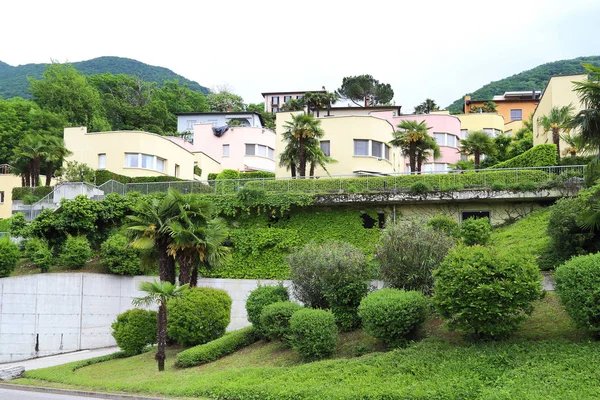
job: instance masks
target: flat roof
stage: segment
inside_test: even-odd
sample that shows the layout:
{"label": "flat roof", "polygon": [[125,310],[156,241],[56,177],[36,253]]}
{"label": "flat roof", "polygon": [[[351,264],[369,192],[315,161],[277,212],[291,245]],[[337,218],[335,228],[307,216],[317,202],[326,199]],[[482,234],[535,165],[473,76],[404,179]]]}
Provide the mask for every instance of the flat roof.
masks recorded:
{"label": "flat roof", "polygon": [[262,115],[256,112],[242,111],[236,112],[230,111],[232,112],[184,112],[176,113],[174,114],[178,116],[193,115],[225,115],[223,116],[232,115],[257,115],[260,121],[264,128],[264,121]]}
{"label": "flat roof", "polygon": [[324,90],[310,90],[306,91],[291,91],[271,92],[265,92],[261,93],[262,96],[269,95],[277,94],[281,95],[292,94],[302,94],[310,92],[313,93],[325,93],[328,91]]}
{"label": "flat roof", "polygon": [[[352,109],[361,110],[389,110],[394,109],[400,111],[400,110],[402,106],[371,106],[367,107],[353,106],[347,106],[343,107],[331,107],[330,110],[354,110]],[[318,110],[327,110],[327,108],[321,108]]]}

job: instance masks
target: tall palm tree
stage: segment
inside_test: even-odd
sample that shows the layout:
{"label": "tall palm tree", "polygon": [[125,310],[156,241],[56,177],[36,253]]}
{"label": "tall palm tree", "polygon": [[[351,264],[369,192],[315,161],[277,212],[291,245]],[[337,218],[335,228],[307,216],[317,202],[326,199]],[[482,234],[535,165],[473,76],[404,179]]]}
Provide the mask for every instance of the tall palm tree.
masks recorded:
{"label": "tall palm tree", "polygon": [[327,164],[337,163],[337,161],[324,153],[320,146],[320,141],[317,139],[308,140],[305,148],[306,150],[307,161],[310,165],[309,177],[314,177],[315,171],[316,166],[320,166],[329,176],[329,172],[327,169]]}
{"label": "tall palm tree", "polygon": [[388,143],[394,146],[400,148],[403,156],[409,158],[409,163],[411,172],[419,172],[421,169],[417,170],[417,166],[418,144],[425,139],[428,134],[428,130],[432,128],[427,126],[424,120],[419,122],[414,120],[404,120],[399,124],[397,126],[398,130],[394,134],[394,138]]}
{"label": "tall palm tree", "polygon": [[423,139],[419,141],[417,145],[416,162],[416,168],[419,174],[422,170],[422,164],[430,159],[433,160],[440,157],[441,155],[440,147],[434,138],[428,134],[426,134]]}
{"label": "tall palm tree", "polygon": [[474,132],[469,132],[466,138],[461,140],[459,153],[467,155],[474,155],[475,169],[480,169],[481,155],[493,155],[495,151],[494,141],[483,131],[472,131]]}
{"label": "tall palm tree", "polygon": [[57,169],[62,165],[64,158],[72,153],[65,147],[63,139],[53,136],[44,136],[43,158],[46,168],[46,178],[45,185],[50,187],[52,177]]}
{"label": "tall palm tree", "polygon": [[571,126],[578,128],[582,140],[582,144],[593,148],[600,151],[600,68],[589,64],[582,64],[589,74],[587,81],[573,83],[583,107],[572,120]]}
{"label": "tall palm tree", "polygon": [[571,126],[571,121],[573,117],[573,108],[572,104],[567,106],[559,107],[552,107],[548,115],[545,115],[538,118],[538,122],[544,130],[544,133],[551,132],[553,142],[556,146],[557,154],[557,160],[560,159],[561,154],[560,149],[560,135],[563,133],[568,133]]}
{"label": "tall palm tree", "polygon": [[584,144],[581,136],[576,134],[569,133],[565,134],[559,136],[568,146],[562,151],[564,157],[568,154],[572,157],[576,157],[577,153],[584,154],[588,152],[588,147]]}
{"label": "tall palm tree", "polygon": [[284,135],[284,139],[288,141],[288,145],[295,147],[297,146],[297,157],[293,157],[292,160],[297,161],[297,171],[300,177],[306,177],[306,172],[307,158],[306,145],[307,141],[324,137],[324,132],[320,126],[320,120],[316,119],[311,114],[297,114],[292,116],[292,120],[285,123],[284,126],[285,130]]}
{"label": "tall palm tree", "polygon": [[155,304],[159,304],[157,331],[157,342],[158,348],[154,359],[158,362],[158,371],[164,371],[166,356],[165,351],[167,340],[167,332],[168,316],[167,303],[169,299],[180,297],[183,292],[188,289],[188,285],[183,285],[178,287],[174,284],[170,282],[158,282],[155,280],[152,282],[140,282],[139,290],[148,293],[143,297],[133,299],[131,303],[135,306],[149,306]]}
{"label": "tall palm tree", "polygon": [[19,164],[23,162],[30,164],[26,170],[30,177],[29,181],[31,186],[35,187],[39,187],[40,164],[42,159],[45,154],[45,147],[44,139],[40,134],[30,133],[23,137],[14,151],[17,162],[14,164]]}

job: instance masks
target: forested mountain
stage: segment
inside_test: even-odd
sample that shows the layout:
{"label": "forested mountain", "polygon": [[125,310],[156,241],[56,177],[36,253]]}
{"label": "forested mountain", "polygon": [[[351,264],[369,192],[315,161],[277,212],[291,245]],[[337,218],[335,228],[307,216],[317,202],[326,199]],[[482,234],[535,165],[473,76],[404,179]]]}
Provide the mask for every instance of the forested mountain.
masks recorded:
{"label": "forested mountain", "polygon": [[[589,56],[546,63],[534,68],[506,78],[498,81],[492,82],[471,93],[467,93],[464,95],[471,95],[473,100],[490,100],[495,95],[500,95],[507,91],[543,90],[552,75],[563,75],[583,73],[584,69],[580,63],[590,63],[596,65],[600,65],[600,56]],[[458,112],[462,111],[464,96],[448,106],[448,110]]]}
{"label": "forested mountain", "polygon": [[[80,62],[71,63],[77,70],[85,75],[100,74],[107,72],[115,75],[120,74],[135,75],[147,82],[156,82],[161,84],[165,81],[177,79],[181,85],[186,85],[192,90],[201,92],[207,94],[209,89],[174,72],[166,68],[156,66],[152,66],[132,59],[106,56]],[[29,85],[27,77],[32,77],[38,79],[42,77],[47,64],[27,64],[14,67],[0,61],[0,98],[6,98],[17,97],[30,98],[31,94],[28,89]]]}

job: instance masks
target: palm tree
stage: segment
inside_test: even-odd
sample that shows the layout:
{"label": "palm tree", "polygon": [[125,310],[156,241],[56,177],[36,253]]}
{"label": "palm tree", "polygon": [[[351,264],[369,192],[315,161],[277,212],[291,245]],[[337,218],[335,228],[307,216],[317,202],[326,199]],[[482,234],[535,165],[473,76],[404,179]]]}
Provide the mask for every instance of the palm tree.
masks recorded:
{"label": "palm tree", "polygon": [[568,147],[563,150],[563,154],[565,157],[568,153],[571,157],[575,157],[579,153],[583,154],[587,152],[588,150],[584,144],[580,135],[568,133],[560,136],[560,138],[566,143]]}
{"label": "palm tree", "polygon": [[24,136],[14,151],[16,158],[16,164],[28,163],[29,165],[25,172],[29,174],[29,180],[26,176],[26,180],[30,186],[37,187],[39,186],[40,165],[42,158],[45,154],[45,147],[44,138],[40,135],[33,133],[29,133]]}
{"label": "palm tree", "polygon": [[600,149],[600,68],[589,64],[583,64],[584,68],[589,72],[588,80],[581,82],[573,82],[575,88],[583,107],[571,121],[571,126],[579,129],[582,145]]}
{"label": "palm tree", "polygon": [[293,148],[289,150],[288,154],[292,155],[291,159],[295,164],[297,161],[297,171],[300,177],[306,177],[307,154],[306,149],[306,142],[312,139],[318,139],[324,136],[324,132],[320,126],[320,120],[315,119],[311,114],[297,114],[292,116],[292,121],[287,121],[284,125],[285,131],[283,135],[285,140],[288,141],[288,146],[297,147],[297,156],[293,157]]}
{"label": "palm tree", "polygon": [[327,164],[334,163],[338,162],[332,158],[324,153],[320,146],[320,141],[317,139],[311,139],[313,140],[308,140],[305,148],[306,150],[307,161],[310,165],[309,177],[314,177],[315,171],[315,167],[318,165],[329,175],[327,168]]}
{"label": "palm tree", "polygon": [[557,154],[557,159],[560,159],[561,154],[560,149],[560,137],[561,133],[569,133],[571,121],[573,117],[572,113],[574,108],[571,104],[567,106],[559,107],[552,107],[548,115],[545,115],[538,118],[538,122],[544,130],[544,133],[551,132],[553,142],[556,146]]}
{"label": "palm tree", "polygon": [[60,138],[52,136],[47,136],[44,138],[43,157],[46,167],[46,178],[45,185],[50,187],[52,177],[57,169],[62,165],[64,158],[71,154],[73,154],[64,146],[64,140]]}
{"label": "palm tree", "polygon": [[283,111],[300,111],[304,109],[305,104],[303,99],[290,99],[285,103],[281,106],[280,110]]}
{"label": "palm tree", "polygon": [[409,158],[409,163],[411,172],[421,172],[417,168],[418,145],[428,135],[428,131],[432,127],[427,127],[424,120],[419,122],[414,120],[404,120],[399,124],[397,126],[398,130],[394,133],[394,138],[389,143],[393,146],[400,148],[403,156]]}
{"label": "palm tree", "polygon": [[439,106],[437,105],[433,99],[431,99],[427,98],[427,99],[414,108],[414,113],[417,114],[428,114],[432,112],[433,111],[437,111],[439,110]]}
{"label": "palm tree", "polygon": [[473,132],[469,132],[466,138],[461,140],[459,153],[467,155],[474,155],[475,169],[479,169],[480,165],[481,155],[493,155],[495,151],[494,142],[484,131],[475,131]]}
{"label": "palm tree", "polygon": [[434,138],[428,134],[426,134],[423,139],[419,141],[417,145],[416,162],[416,169],[419,174],[422,170],[422,166],[423,162],[429,159],[435,160],[441,156],[440,148],[438,144]]}
{"label": "palm tree", "polygon": [[134,306],[149,306],[155,304],[159,304],[157,331],[157,341],[158,349],[155,358],[158,364],[158,371],[164,371],[166,356],[165,351],[167,340],[167,332],[168,316],[167,303],[169,299],[180,297],[183,292],[188,289],[188,285],[183,285],[178,287],[174,284],[170,282],[158,282],[155,280],[152,282],[141,282],[139,286],[140,291],[148,293],[145,297],[135,298],[131,301]]}

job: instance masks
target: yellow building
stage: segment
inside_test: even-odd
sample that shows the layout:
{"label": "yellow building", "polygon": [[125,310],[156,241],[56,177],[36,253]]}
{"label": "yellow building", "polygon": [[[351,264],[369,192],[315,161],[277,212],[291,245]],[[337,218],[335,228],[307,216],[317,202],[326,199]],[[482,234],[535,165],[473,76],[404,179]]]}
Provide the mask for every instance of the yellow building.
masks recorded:
{"label": "yellow building", "polygon": [[495,113],[474,113],[470,114],[464,114],[454,115],[458,117],[461,123],[461,139],[466,138],[468,132],[475,131],[483,131],[493,138],[500,134],[504,133],[505,125],[504,117],[502,115]]}
{"label": "yellow building", "polygon": [[[537,121],[543,116],[548,115],[553,107],[560,107],[572,105],[574,109],[573,114],[577,113],[582,109],[580,101],[575,91],[573,82],[578,82],[585,81],[588,77],[584,74],[553,76],[549,81],[543,93],[539,103],[533,115],[533,135],[534,145],[549,143],[553,143],[551,132],[544,132],[543,128]],[[566,148],[567,144],[561,139],[559,148],[563,149]]]}
{"label": "yellow building", "polygon": [[12,192],[13,188],[17,187],[21,187],[22,183],[21,177],[7,172],[3,174],[0,170],[0,219],[10,218],[12,214]]}

